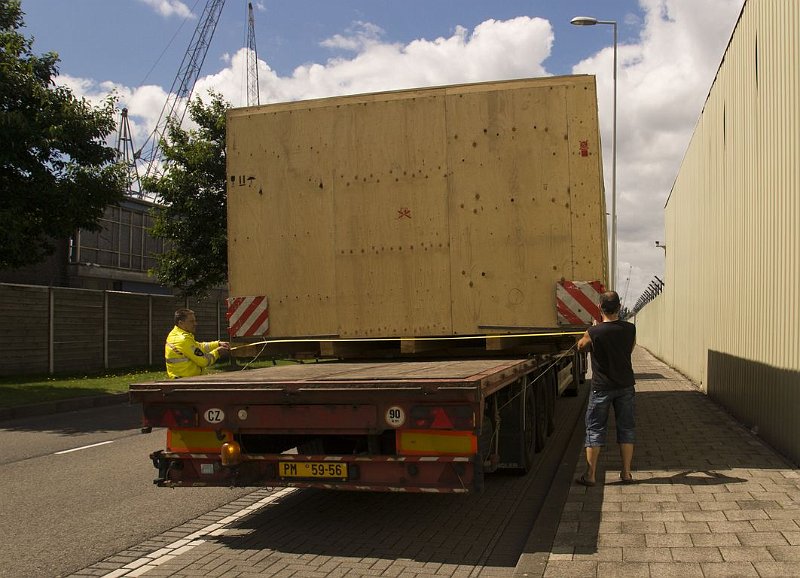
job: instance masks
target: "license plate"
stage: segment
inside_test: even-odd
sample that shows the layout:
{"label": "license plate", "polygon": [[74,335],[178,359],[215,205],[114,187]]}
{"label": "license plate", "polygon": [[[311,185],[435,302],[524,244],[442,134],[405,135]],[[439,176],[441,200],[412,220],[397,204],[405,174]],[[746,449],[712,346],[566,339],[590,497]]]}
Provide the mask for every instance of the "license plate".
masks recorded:
{"label": "license plate", "polygon": [[279,476],[283,478],[339,479],[346,480],[348,475],[347,464],[338,462],[337,463],[321,462],[278,462]]}

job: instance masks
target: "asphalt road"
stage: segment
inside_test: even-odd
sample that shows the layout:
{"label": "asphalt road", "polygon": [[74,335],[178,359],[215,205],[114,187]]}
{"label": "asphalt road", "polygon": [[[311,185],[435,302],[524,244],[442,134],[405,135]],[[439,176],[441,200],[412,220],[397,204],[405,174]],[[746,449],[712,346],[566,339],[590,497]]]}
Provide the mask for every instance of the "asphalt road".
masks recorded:
{"label": "asphalt road", "polygon": [[[164,429],[146,435],[139,432],[140,408],[117,406],[0,423],[0,513],[4,531],[0,546],[0,577],[98,576],[145,556],[192,533],[247,506],[249,514],[185,548],[186,552],[162,557],[161,573],[198,576],[229,570],[267,576],[290,570],[309,576],[347,570],[356,575],[369,575],[381,565],[399,573],[436,573],[443,576],[511,576],[579,415],[581,400],[577,398],[559,399],[556,408],[558,428],[528,476],[489,475],[483,495],[455,495],[393,494],[294,490],[273,500],[274,491],[265,489],[190,488],[166,489],[152,485],[156,472],[147,456],[164,445]],[[251,510],[249,505],[265,501],[269,503]]]}
{"label": "asphalt road", "polygon": [[164,429],[146,435],[139,432],[140,407],[123,405],[31,418],[0,422],[0,515],[4,534],[0,542],[0,576],[17,578],[66,575],[157,535],[251,492],[252,490],[217,488],[190,488],[175,490],[155,487],[152,482],[156,472],[148,458],[149,453],[164,446]]}

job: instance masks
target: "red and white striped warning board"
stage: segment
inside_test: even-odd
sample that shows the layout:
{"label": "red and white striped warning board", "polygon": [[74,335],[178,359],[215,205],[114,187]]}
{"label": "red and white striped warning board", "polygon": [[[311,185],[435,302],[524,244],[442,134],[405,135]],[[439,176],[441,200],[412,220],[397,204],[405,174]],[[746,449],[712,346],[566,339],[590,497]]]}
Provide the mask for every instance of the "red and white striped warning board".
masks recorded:
{"label": "red and white striped warning board", "polygon": [[606,290],[599,281],[586,282],[576,281],[561,281],[556,284],[557,320],[559,325],[591,325],[594,320],[600,321],[599,296]]}
{"label": "red and white striped warning board", "polygon": [[251,296],[247,297],[231,297],[227,299],[228,306],[226,315],[228,319],[229,333],[230,337],[242,337],[263,336],[269,333],[269,316],[268,299],[264,296]]}

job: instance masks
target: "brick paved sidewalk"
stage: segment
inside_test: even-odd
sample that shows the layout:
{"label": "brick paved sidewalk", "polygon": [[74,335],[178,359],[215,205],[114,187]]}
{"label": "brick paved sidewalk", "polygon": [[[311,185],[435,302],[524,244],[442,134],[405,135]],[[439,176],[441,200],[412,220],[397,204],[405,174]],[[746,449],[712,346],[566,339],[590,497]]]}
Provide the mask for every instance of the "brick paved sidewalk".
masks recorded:
{"label": "brick paved sidewalk", "polygon": [[[800,576],[800,472],[692,386],[689,381],[639,347],[634,353],[634,367],[637,374],[637,442],[634,460],[635,485],[619,484],[620,461],[612,425],[609,432],[609,445],[600,458],[597,487],[587,488],[572,484],[544,573],[545,577],[576,576],[625,577]],[[584,471],[585,464],[581,457],[575,470],[575,478]]]}

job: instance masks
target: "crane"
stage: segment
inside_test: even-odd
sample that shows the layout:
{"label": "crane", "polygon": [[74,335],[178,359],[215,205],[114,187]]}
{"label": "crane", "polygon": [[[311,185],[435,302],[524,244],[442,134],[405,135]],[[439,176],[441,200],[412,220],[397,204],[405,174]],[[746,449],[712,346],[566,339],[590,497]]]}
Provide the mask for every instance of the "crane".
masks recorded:
{"label": "crane", "polygon": [[146,163],[145,177],[153,176],[157,170],[160,160],[160,142],[168,125],[171,120],[182,122],[195,84],[203,64],[222,10],[226,0],[208,0],[196,27],[191,40],[169,92],[166,100],[154,129],[142,147],[137,153],[137,157]]}
{"label": "crane", "polygon": [[252,3],[248,1],[248,24],[247,53],[247,106],[260,105],[259,87],[258,78],[258,62],[256,45],[255,32],[253,9]]}

